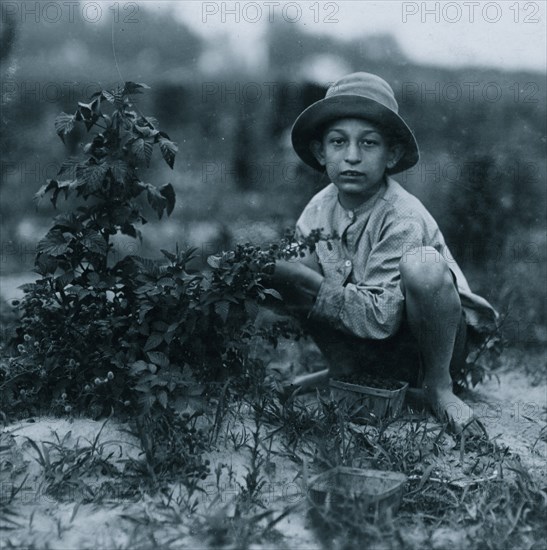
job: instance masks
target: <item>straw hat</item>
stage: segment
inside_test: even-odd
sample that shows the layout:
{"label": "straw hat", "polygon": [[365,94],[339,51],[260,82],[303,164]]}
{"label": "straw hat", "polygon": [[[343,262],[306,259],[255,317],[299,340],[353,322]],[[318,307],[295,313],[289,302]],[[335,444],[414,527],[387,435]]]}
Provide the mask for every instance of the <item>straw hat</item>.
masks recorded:
{"label": "straw hat", "polygon": [[291,133],[292,144],[296,152],[305,163],[319,171],[326,169],[318,163],[310,148],[311,140],[321,139],[321,132],[326,123],[343,118],[362,118],[380,127],[404,147],[404,153],[399,161],[391,168],[385,170],[389,174],[398,173],[411,167],[417,163],[419,158],[418,146],[413,133],[398,113],[398,105],[392,89],[386,81],[375,75],[364,72],[356,72],[343,77],[328,88],[325,98],[316,102],[304,110],[295,121]]}

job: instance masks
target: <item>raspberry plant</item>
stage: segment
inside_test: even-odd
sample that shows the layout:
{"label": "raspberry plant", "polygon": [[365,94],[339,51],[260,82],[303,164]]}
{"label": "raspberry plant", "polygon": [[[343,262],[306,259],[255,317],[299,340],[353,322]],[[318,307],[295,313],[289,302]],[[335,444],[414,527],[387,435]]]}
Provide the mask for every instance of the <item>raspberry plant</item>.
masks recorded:
{"label": "raspberry plant", "polygon": [[[112,91],[102,90],[92,96],[90,103],[79,103],[74,115],[61,113],[54,125],[62,141],[78,122],[85,125],[92,138],[83,148],[84,158],[71,158],[63,163],[56,178],[47,181],[35,196],[38,200],[48,195],[56,208],[59,197],[69,199],[67,211],[55,216],[51,229],[37,246],[36,270],[42,277],[33,284],[24,285],[25,296],[20,305],[21,321],[16,342],[18,353],[3,372],[2,397],[16,408],[33,412],[40,408],[69,413],[80,411],[97,417],[114,412],[133,417],[173,415],[192,387],[205,385],[213,392],[230,378],[237,378],[240,390],[256,382],[257,373],[264,372],[258,361],[249,359],[250,339],[258,334],[254,324],[259,304],[269,297],[280,298],[276,291],[265,287],[265,276],[277,258],[297,256],[323,238],[317,231],[302,244],[288,238],[265,249],[247,244],[209,260],[210,272],[191,272],[187,266],[195,250],[162,250],[164,261],[129,255],[114,263],[112,238],[119,233],[142,239],[140,228],[145,222],[145,208],[151,207],[160,218],[174,210],[175,194],[171,183],[159,187],[142,181],[141,172],[150,164],[153,148],[158,145],[163,158],[172,169],[178,147],[158,128],[155,119],[137,113],[130,99],[148,86],[129,82]],[[287,334],[287,326],[276,326],[262,334],[274,343],[280,334]]]}
{"label": "raspberry plant", "polygon": [[71,209],[54,217],[52,228],[38,244],[35,269],[42,276],[37,282],[23,286],[25,296],[20,307],[22,315],[18,348],[21,355],[15,362],[20,399],[61,407],[68,412],[74,407],[93,406],[97,413],[131,403],[130,386],[119,370],[127,367],[138,344],[124,348],[123,336],[131,324],[131,296],[121,283],[118,265],[112,265],[113,236],[120,233],[142,239],[139,226],[146,223],[145,213],[146,203],[161,217],[172,212],[175,204],[175,192],[170,182],[160,187],[141,181],[141,170],[149,166],[153,149],[157,144],[165,161],[173,169],[177,147],[167,134],[157,129],[155,119],[137,113],[130,98],[149,86],[129,82],[111,91],[102,90],[92,95],[90,103],[79,103],[75,114],[62,113],[55,121],[56,132],[63,141],[77,123],[84,124],[92,139],[83,148],[84,158],[70,158],[63,163],[55,179],[48,180],[36,194],[37,201],[49,194],[55,208],[60,195],[70,200]]}
{"label": "raspberry plant", "polygon": [[[222,404],[229,395],[229,385],[239,393],[258,388],[264,377],[264,364],[249,355],[252,337],[263,336],[275,345],[279,335],[288,336],[289,328],[282,323],[259,333],[254,324],[259,304],[269,296],[279,300],[279,294],[263,285],[277,257],[293,257],[314,246],[320,237],[319,232],[300,244],[289,238],[264,250],[252,245],[237,246],[235,250],[210,259],[210,272],[193,272],[187,267],[196,250],[162,250],[164,262],[130,255],[114,262],[112,238],[119,233],[142,239],[140,228],[145,222],[145,208],[151,207],[159,218],[174,211],[175,191],[170,183],[159,187],[142,181],[141,172],[150,164],[153,148],[158,145],[164,160],[173,169],[177,145],[158,129],[156,120],[136,113],[130,97],[148,86],[128,82],[114,90],[96,92],[89,103],[79,103],[75,115],[61,114],[54,124],[62,141],[77,123],[83,123],[92,136],[84,148],[84,158],[71,158],[63,163],[55,179],[48,180],[35,196],[38,200],[49,194],[55,208],[60,197],[67,199],[68,210],[56,216],[46,236],[38,243],[35,268],[42,278],[23,286],[25,296],[19,305],[20,323],[15,340],[17,354],[0,367],[0,396],[9,414],[35,414],[43,411],[64,414],[82,413],[97,417],[113,414],[131,420],[142,447],[144,459],[129,466],[136,480],[148,479],[155,488],[180,477],[191,495],[209,472],[209,465],[202,455],[208,441],[198,423],[206,429],[201,408],[188,412],[194,396],[220,395]],[[221,407],[217,409],[215,424],[222,414]]]}

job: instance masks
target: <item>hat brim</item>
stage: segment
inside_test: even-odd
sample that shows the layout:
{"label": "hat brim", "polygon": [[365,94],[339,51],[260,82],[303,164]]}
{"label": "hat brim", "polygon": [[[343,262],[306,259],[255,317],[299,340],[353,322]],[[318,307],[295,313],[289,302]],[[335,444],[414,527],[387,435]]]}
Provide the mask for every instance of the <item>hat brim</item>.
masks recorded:
{"label": "hat brim", "polygon": [[313,104],[303,111],[296,120],[291,131],[291,138],[294,149],[300,158],[311,167],[321,172],[326,169],[317,161],[310,148],[311,140],[322,140],[321,132],[326,123],[343,118],[360,118],[365,119],[385,130],[392,136],[404,147],[404,153],[400,160],[390,169],[386,169],[387,174],[394,174],[405,170],[415,165],[419,158],[419,152],[416,140],[411,130],[398,114],[378,102],[359,95],[344,94],[323,99]]}

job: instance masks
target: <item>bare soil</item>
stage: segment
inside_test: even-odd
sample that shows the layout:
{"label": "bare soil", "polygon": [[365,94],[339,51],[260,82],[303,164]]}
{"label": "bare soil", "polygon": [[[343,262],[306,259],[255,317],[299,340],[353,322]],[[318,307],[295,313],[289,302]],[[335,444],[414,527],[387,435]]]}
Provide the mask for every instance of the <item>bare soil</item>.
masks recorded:
{"label": "bare soil", "polygon": [[[14,502],[14,522],[3,526],[9,529],[4,539],[8,546],[58,549],[95,548],[99,549],[149,547],[139,536],[138,518],[148,517],[148,521],[162,522],[161,508],[162,496],[143,495],[136,499],[126,500],[114,492],[97,503],[83,503],[77,489],[72,497],[59,501],[44,492],[44,471],[36,460],[37,454],[28,439],[40,444],[45,441],[62,442],[67,448],[89,444],[102,427],[101,442],[113,462],[121,468],[125,460],[139,457],[138,441],[124,431],[124,426],[109,422],[103,427],[103,423],[81,418],[59,419],[44,417],[12,424],[3,428],[2,443],[10,442],[9,458],[1,466],[3,498],[12,487],[23,485]],[[507,369],[463,397],[487,427],[491,439],[508,447],[535,480],[547,489],[547,388],[543,378],[539,381],[511,368]],[[309,523],[300,467],[285,454],[274,438],[263,469],[268,479],[261,495],[262,504],[276,517],[293,505],[291,511],[275,525],[268,548],[329,548],[334,541],[321,540]],[[221,464],[219,482],[212,473],[203,485],[204,491],[197,496],[197,515],[207,519],[209,526],[213,521],[225,522],[235,514],[235,496],[243,490],[249,465],[249,449],[243,446],[236,452],[222,436],[216,449],[209,453],[213,471]],[[480,449],[463,453],[460,445],[450,436],[441,433],[443,453],[422,463],[414,478],[459,489],[511,475],[511,471],[500,471],[499,464],[482,455]],[[406,533],[408,547],[414,548],[426,543],[431,548],[463,548],[468,546],[473,533],[447,526],[439,526],[426,533],[412,528]],[[159,548],[163,542],[177,548],[208,548],[214,543],[183,523],[165,520],[164,527],[153,532]],[[403,440],[410,423],[396,422],[389,427],[392,437]],[[251,430],[251,413],[239,427],[240,432]],[[87,481],[100,486],[107,478],[100,476]],[[442,428],[431,419],[431,427],[437,435]],[[252,548],[267,548],[255,544]]]}

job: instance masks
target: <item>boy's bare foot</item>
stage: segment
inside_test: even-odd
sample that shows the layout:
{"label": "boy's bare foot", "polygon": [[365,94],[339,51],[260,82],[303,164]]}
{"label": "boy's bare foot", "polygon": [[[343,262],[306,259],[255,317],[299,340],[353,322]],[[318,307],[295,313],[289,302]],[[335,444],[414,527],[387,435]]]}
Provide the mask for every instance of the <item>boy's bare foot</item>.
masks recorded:
{"label": "boy's bare foot", "polygon": [[485,428],[478,418],[475,417],[472,409],[449,390],[441,391],[428,390],[424,388],[424,394],[429,404],[437,418],[444,422],[448,422],[450,428],[453,433],[458,434],[481,436],[487,436]]}

